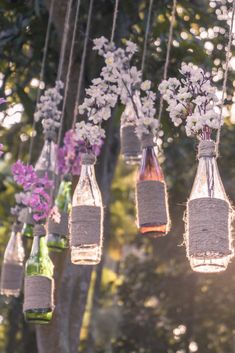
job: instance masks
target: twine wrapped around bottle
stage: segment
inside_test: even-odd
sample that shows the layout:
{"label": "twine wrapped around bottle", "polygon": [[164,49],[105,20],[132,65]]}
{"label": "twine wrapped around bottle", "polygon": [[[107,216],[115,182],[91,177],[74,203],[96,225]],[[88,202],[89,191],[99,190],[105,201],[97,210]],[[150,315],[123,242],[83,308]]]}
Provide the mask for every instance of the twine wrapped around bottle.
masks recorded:
{"label": "twine wrapped around bottle", "polygon": [[[192,257],[200,259],[201,258],[212,259],[225,257],[233,255],[231,233],[231,222],[233,210],[229,202],[221,199],[210,197],[203,197],[189,200],[187,204],[186,223],[186,230],[185,239],[187,251],[187,255],[189,259]],[[216,157],[216,149],[215,142],[206,140],[199,143],[198,152],[198,158],[209,158]]]}
{"label": "twine wrapped around bottle", "polygon": [[84,153],[83,155],[82,153],[81,162],[84,165],[94,165],[96,162],[96,156],[92,153]]}
{"label": "twine wrapped around bottle", "polygon": [[102,242],[103,234],[103,211],[102,207],[81,205],[82,206],[76,206],[72,208],[70,224],[71,232],[71,240],[70,238],[71,247],[75,247],[83,245],[99,244]]}
{"label": "twine wrapped around bottle", "polygon": [[35,224],[35,221],[34,221],[32,213],[30,213],[28,208],[25,208],[21,210],[19,217],[19,221],[22,223],[28,224],[31,225]]}
{"label": "twine wrapped around bottle", "polygon": [[23,269],[23,264],[17,263],[3,263],[2,268],[0,286],[1,290],[0,291],[4,293],[4,292],[8,290],[11,291],[20,291],[20,290],[22,286],[24,267]]}
{"label": "twine wrapped around bottle", "polygon": [[128,158],[129,157],[136,157],[140,155],[141,154],[141,150],[140,141],[135,131],[135,125],[125,125],[121,127],[121,154],[122,154]]}
{"label": "twine wrapped around bottle", "polygon": [[41,224],[36,224],[34,227],[33,231],[33,235],[36,236],[45,236],[46,232],[45,226]]}
{"label": "twine wrapped around bottle", "polygon": [[35,275],[37,276],[26,276],[24,282],[24,298],[23,311],[31,310],[36,309],[54,309],[54,280],[45,276]]}
{"label": "twine wrapped around bottle", "polygon": [[[153,180],[144,180],[142,181],[138,181],[136,187],[136,194],[137,216],[137,222],[139,227],[146,225],[159,226],[163,225],[167,225],[167,232],[169,229],[169,216],[168,209],[167,192],[165,183],[161,181]],[[142,148],[152,147],[154,145],[153,140],[153,136],[150,132],[149,134],[144,134],[142,138],[141,143]]]}
{"label": "twine wrapped around bottle", "polygon": [[48,234],[55,234],[65,236],[67,236],[69,232],[68,229],[68,214],[64,212],[59,212],[60,218],[59,222],[56,222],[54,219],[50,218],[49,218],[47,226],[48,228]]}

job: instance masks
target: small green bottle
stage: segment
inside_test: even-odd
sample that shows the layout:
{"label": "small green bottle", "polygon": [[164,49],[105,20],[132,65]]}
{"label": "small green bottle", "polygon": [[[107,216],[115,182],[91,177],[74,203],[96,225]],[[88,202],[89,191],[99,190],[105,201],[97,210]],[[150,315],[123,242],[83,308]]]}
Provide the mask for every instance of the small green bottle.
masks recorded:
{"label": "small green bottle", "polygon": [[25,270],[25,282],[24,286],[25,290],[24,305],[24,314],[26,321],[36,324],[47,324],[51,320],[54,308],[53,301],[53,289],[54,285],[53,280],[53,270],[54,266],[49,256],[45,235],[45,228],[41,225],[36,225],[34,228],[34,237],[30,256],[26,263]]}
{"label": "small green bottle", "polygon": [[23,226],[22,231],[22,235],[28,238],[32,238],[33,236],[33,227],[35,227],[31,224],[24,223]]}
{"label": "small green bottle", "polygon": [[54,217],[59,219],[58,220],[50,218],[48,222],[48,226],[47,245],[50,250],[60,252],[64,250],[64,249],[68,247],[68,215],[71,209],[71,194],[72,182],[67,180],[63,180],[60,185],[57,196],[55,200],[55,212],[58,215]]}

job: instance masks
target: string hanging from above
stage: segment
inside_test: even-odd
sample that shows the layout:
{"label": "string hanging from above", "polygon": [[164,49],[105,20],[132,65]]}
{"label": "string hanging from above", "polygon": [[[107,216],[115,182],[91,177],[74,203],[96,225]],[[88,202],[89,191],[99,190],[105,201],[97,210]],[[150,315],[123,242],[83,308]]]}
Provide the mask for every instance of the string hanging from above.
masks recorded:
{"label": "string hanging from above", "polygon": [[[59,173],[61,181],[59,188],[55,187],[50,193],[56,195],[54,204],[47,222],[47,227],[48,231],[47,238],[47,245],[50,251],[55,251],[59,252],[63,250],[68,247],[68,236],[69,232],[68,225],[68,215],[70,211],[71,207],[71,199],[72,187],[71,174],[65,173]],[[80,6],[81,1],[78,0],[76,4],[76,8],[72,38],[69,56],[68,66],[65,80],[64,89],[64,95],[61,114],[59,132],[58,130],[57,146],[60,146],[64,122],[65,116],[65,112],[67,101],[72,69],[72,62],[73,62],[78,22]],[[55,169],[58,170],[59,158],[65,157],[60,154],[57,154]],[[56,185],[56,179],[54,175],[54,182]],[[61,148],[59,151],[62,152]]]}
{"label": "string hanging from above", "polygon": [[[55,183],[56,151],[56,144],[55,146],[57,131],[60,125],[61,111],[60,113],[59,106],[63,97],[61,94],[63,84],[61,80],[62,68],[64,64],[66,46],[69,30],[69,26],[73,0],[70,0],[67,6],[60,55],[59,63],[58,67],[57,80],[54,88],[50,88],[44,92],[44,93],[36,103],[36,107],[34,115],[33,128],[33,134],[31,138],[29,152],[29,161],[31,161],[34,142],[36,132],[35,128],[38,121],[42,120],[44,136],[45,141],[40,155],[36,164],[37,173],[40,175],[47,174]],[[33,237],[33,231],[34,221],[30,210],[24,210],[21,216],[21,220],[24,224],[23,229],[23,235],[29,237]],[[51,21],[52,21],[54,5],[54,0],[52,0],[50,10],[49,21],[51,27]],[[49,42],[49,33],[45,42],[47,49]],[[45,59],[44,61],[43,74],[42,78],[43,80],[45,65]],[[44,49],[44,56],[46,52]]]}
{"label": "string hanging from above", "polygon": [[[122,114],[121,119],[120,131],[121,153],[123,156],[126,163],[132,165],[139,164],[141,157],[141,146],[140,141],[135,131],[136,125],[136,121],[137,117],[131,100],[129,100]],[[141,68],[142,76],[144,71],[145,63],[147,52],[147,44],[150,30],[150,26],[151,16],[152,12],[153,0],[149,0],[149,4],[145,32],[142,57]],[[141,104],[139,100],[139,93],[136,89],[135,96],[136,108],[139,109]]]}
{"label": "string hanging from above", "polygon": [[[222,95],[220,108],[220,112],[219,121],[221,122],[222,120],[223,109],[225,96],[226,96],[227,86],[228,75],[229,67],[229,62],[231,58],[232,50],[233,30],[234,30],[235,10],[235,0],[233,2],[231,21],[229,32],[229,36],[228,45],[226,53],[226,57],[224,74],[222,90]],[[217,155],[219,151],[220,138],[221,132],[221,123],[220,125],[220,126],[218,130],[217,129],[216,141]]]}
{"label": "string hanging from above", "polygon": [[[40,73],[36,99],[35,112],[35,114],[37,110],[37,106],[39,102],[41,93],[41,85],[44,79],[45,70],[47,54],[48,52],[50,35],[52,23],[52,21],[54,9],[55,0],[52,0],[50,6],[49,15],[46,33],[45,42],[43,50],[43,55]],[[32,131],[30,139],[28,161],[29,165],[31,162],[33,149],[34,139],[36,131],[35,129],[36,127],[36,122],[35,117],[33,120]]]}
{"label": "string hanging from above", "polygon": [[216,149],[216,143],[212,138],[214,132],[221,128],[223,122],[217,112],[218,104],[218,100],[216,94],[216,88],[211,85],[211,75],[205,72],[201,69],[191,64],[182,64],[180,72],[182,79],[170,78],[165,80],[160,84],[159,89],[169,106],[168,109],[171,119],[176,127],[185,124],[186,134],[189,136],[197,136],[199,140],[198,153],[199,164],[191,193],[187,204],[185,241],[187,250],[187,255],[192,269],[198,272],[211,273],[223,271],[227,268],[229,262],[234,253],[232,245],[231,230],[231,221],[233,217],[233,210],[225,191],[219,173],[216,161],[217,156]]}

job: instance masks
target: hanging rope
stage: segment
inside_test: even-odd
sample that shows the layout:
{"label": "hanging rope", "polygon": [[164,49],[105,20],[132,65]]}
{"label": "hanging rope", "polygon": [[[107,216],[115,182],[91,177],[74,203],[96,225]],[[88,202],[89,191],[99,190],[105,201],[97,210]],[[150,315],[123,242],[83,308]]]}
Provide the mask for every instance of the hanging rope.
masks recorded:
{"label": "hanging rope", "polygon": [[[176,13],[177,0],[173,0],[173,5],[172,9],[171,16],[170,24],[168,41],[167,46],[166,58],[164,68],[163,79],[166,80],[167,78],[168,70],[170,59],[170,54],[172,45],[173,35],[173,30],[175,21]],[[160,125],[162,115],[163,107],[163,96],[161,96],[159,106],[159,110],[158,119]]]}
{"label": "hanging rope", "polygon": [[148,39],[150,28],[151,13],[152,13],[153,0],[150,0],[149,5],[147,21],[146,26],[144,42],[142,58],[141,67],[142,76],[143,75],[145,63],[147,51],[147,45]]}
{"label": "hanging rope", "polygon": [[61,80],[62,72],[64,64],[65,56],[66,45],[67,43],[69,31],[69,26],[72,8],[72,6],[73,0],[69,0],[66,11],[66,15],[65,18],[63,35],[61,47],[59,64],[58,69],[57,76],[57,80]]}
{"label": "hanging rope", "polygon": [[73,120],[72,128],[75,129],[75,126],[77,118],[77,113],[78,107],[80,100],[81,90],[82,82],[84,74],[85,66],[85,62],[87,51],[88,42],[89,38],[89,34],[90,30],[91,20],[93,5],[94,0],[90,0],[88,15],[86,30],[85,35],[83,51],[82,56],[80,69],[78,82],[76,96],[75,100],[75,104]]}
{"label": "hanging rope", "polygon": [[[55,0],[52,0],[51,2],[47,27],[45,41],[43,51],[43,55],[41,68],[40,72],[39,81],[36,99],[36,105],[35,112],[36,112],[40,97],[41,91],[40,85],[43,80],[44,77],[46,60],[48,51],[50,34],[52,22],[52,18],[54,9],[54,6]],[[28,161],[29,165],[31,162],[33,146],[35,135],[35,131],[36,123],[35,119],[33,119],[32,130],[32,134],[30,138],[29,152]]]}
{"label": "hanging rope", "polygon": [[224,75],[223,86],[222,91],[222,95],[220,111],[219,122],[219,128],[217,131],[216,142],[217,156],[218,154],[219,146],[220,142],[221,130],[221,125],[223,109],[224,102],[225,96],[227,92],[227,83],[228,77],[229,63],[231,55],[232,42],[233,36],[233,31],[235,15],[235,0],[233,2],[232,16],[231,19],[231,23],[229,33],[228,47],[227,49],[225,66]]}
{"label": "hanging rope", "polygon": [[64,118],[65,114],[65,109],[67,101],[69,86],[70,85],[71,73],[73,59],[75,46],[76,32],[77,34],[78,24],[79,12],[80,8],[81,0],[77,0],[76,14],[75,15],[74,25],[72,37],[71,48],[69,56],[69,60],[67,72],[65,81],[64,96],[62,110],[61,116],[60,127],[58,133],[57,145],[59,146],[60,144],[62,135]]}
{"label": "hanging rope", "polygon": [[115,5],[113,17],[112,29],[111,34],[110,42],[113,43],[115,32],[117,22],[118,8],[119,4],[119,0],[116,0],[115,3]]}

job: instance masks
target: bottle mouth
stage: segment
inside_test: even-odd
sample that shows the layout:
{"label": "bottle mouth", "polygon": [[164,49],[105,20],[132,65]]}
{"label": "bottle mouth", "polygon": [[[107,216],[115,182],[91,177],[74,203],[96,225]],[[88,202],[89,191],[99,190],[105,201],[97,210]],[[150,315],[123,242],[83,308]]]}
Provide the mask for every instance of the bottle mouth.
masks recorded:
{"label": "bottle mouth", "polygon": [[214,254],[214,258],[212,255],[209,258],[205,256],[203,257],[191,257],[190,260],[190,265],[193,271],[197,272],[206,273],[217,273],[226,270],[230,260],[230,256],[219,257],[218,254]]}
{"label": "bottle mouth", "polygon": [[89,245],[81,245],[77,247],[72,247],[71,250],[71,261],[73,264],[82,265],[94,265],[98,264],[101,260],[101,246],[97,244],[91,244]]}

